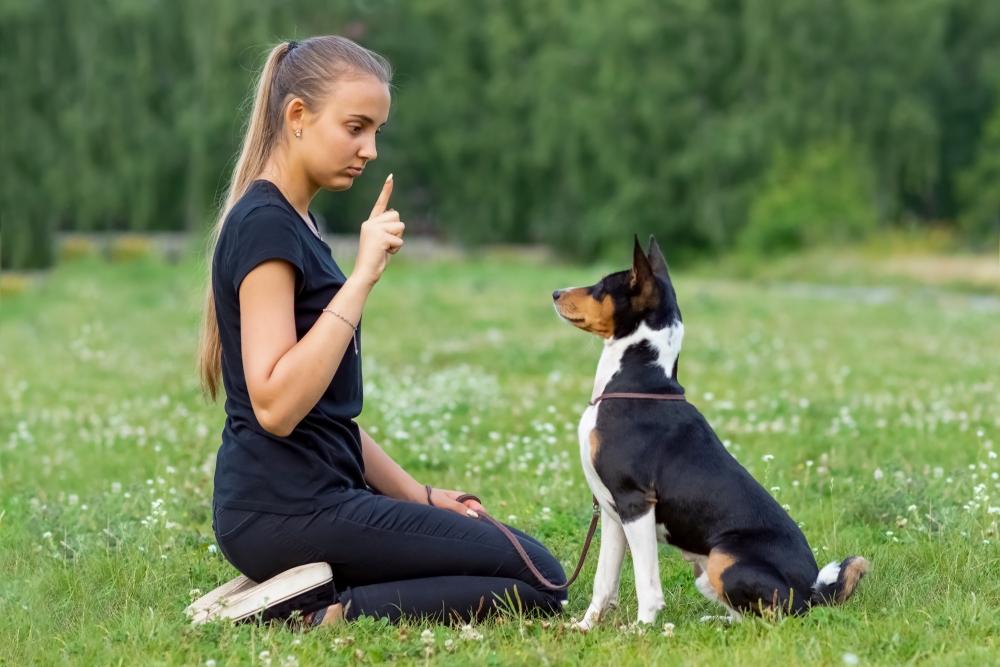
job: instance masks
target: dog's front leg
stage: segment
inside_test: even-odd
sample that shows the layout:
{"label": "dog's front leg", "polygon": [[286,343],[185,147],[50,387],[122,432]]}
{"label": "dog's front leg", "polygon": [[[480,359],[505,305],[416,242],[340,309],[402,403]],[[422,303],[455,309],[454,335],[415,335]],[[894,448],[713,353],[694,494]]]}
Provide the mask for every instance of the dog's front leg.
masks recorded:
{"label": "dog's front leg", "polygon": [[651,509],[636,519],[623,523],[623,528],[632,557],[633,563],[638,603],[638,623],[654,623],[659,610],[663,608],[664,601],[658,566],[658,545],[656,536],[655,512]]}
{"label": "dog's front leg", "polygon": [[582,621],[578,622],[576,627],[585,632],[594,627],[606,609],[617,602],[620,583],[620,576],[626,545],[625,535],[619,519],[606,509],[602,509],[600,546],[599,557],[593,589],[592,600]]}

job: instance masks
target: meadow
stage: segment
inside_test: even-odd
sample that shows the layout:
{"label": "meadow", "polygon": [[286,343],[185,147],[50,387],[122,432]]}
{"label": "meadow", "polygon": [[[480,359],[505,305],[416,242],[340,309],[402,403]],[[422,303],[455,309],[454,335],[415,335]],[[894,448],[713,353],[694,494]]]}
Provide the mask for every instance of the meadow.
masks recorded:
{"label": "meadow", "polygon": [[[563,616],[547,620],[514,613],[469,628],[412,623],[396,626],[370,619],[305,633],[278,626],[189,625],[182,611],[191,599],[237,574],[215,547],[210,514],[214,459],[224,419],[222,403],[208,404],[199,395],[195,359],[203,275],[197,259],[170,264],[154,259],[117,263],[87,258],[61,265],[2,300],[0,321],[0,664],[253,665],[369,664],[526,665],[989,664],[1000,656],[1000,461],[1000,302],[997,297],[903,283],[887,289],[816,287],[721,278],[705,270],[673,276],[687,329],[679,380],[731,451],[799,521],[821,564],[853,554],[866,555],[874,567],[848,604],[778,621],[751,620],[732,626],[698,621],[718,611],[695,590],[689,567],[674,550],[660,549],[666,606],[654,628],[633,628],[636,605],[630,564],[626,561],[620,606],[597,630],[582,636],[567,626],[587,608],[597,552],[594,548]],[[590,496],[579,464],[575,428],[590,391],[601,342],[557,320],[550,303],[551,289],[589,283],[620,265],[580,266],[490,254],[463,260],[418,262],[395,258],[369,302],[363,324],[366,409],[359,420],[417,480],[480,494],[490,513],[539,536],[569,569],[576,560],[590,515]]]}

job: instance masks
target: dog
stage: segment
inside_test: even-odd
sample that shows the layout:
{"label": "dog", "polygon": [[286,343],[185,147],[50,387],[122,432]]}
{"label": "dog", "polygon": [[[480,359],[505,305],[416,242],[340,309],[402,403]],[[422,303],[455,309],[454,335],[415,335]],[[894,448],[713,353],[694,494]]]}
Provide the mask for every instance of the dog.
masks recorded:
{"label": "dog", "polygon": [[638,605],[638,623],[653,623],[664,604],[658,564],[658,541],[677,547],[693,567],[696,588],[709,600],[723,604],[729,621],[737,621],[745,614],[803,613],[814,605],[846,602],[869,567],[868,560],[856,555],[819,569],[806,538],[790,516],[724,447],[702,414],[688,401],[627,397],[598,399],[608,392],[683,395],[676,373],[685,329],[666,261],[653,236],[645,253],[636,236],[632,269],[610,274],[591,286],[555,290],[552,295],[558,315],[578,328],[604,338],[604,348],[598,363],[591,404],[583,413],[577,430],[584,475],[601,509],[601,541],[592,599],[578,629],[586,632],[597,624],[605,610],[617,605],[621,568],[627,545],[633,559]]}

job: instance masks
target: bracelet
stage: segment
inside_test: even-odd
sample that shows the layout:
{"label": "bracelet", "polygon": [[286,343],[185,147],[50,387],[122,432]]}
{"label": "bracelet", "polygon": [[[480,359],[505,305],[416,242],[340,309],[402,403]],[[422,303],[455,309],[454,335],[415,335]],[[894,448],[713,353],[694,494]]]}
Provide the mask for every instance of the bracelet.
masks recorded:
{"label": "bracelet", "polygon": [[427,501],[429,505],[434,506],[433,501],[432,503],[431,496],[432,488],[430,484],[424,484],[425,487],[427,495]]}
{"label": "bracelet", "polygon": [[350,326],[353,331],[353,341],[355,354],[358,354],[358,350],[357,337],[358,327],[350,322],[349,320],[332,309],[323,307],[322,312],[329,312]]}

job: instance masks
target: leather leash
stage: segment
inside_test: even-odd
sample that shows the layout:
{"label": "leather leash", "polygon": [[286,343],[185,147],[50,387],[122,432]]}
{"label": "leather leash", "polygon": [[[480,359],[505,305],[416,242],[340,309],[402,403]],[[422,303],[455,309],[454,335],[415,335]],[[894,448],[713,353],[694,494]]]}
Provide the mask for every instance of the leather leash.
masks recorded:
{"label": "leather leash", "polygon": [[[479,516],[495,526],[510,542],[526,565],[542,586],[552,590],[563,590],[569,587],[578,576],[584,563],[597,527],[598,519],[600,515],[600,507],[595,496],[593,502],[593,513],[584,546],[575,570],[565,583],[560,585],[550,582],[535,566],[515,535],[503,524],[484,511],[478,511]],[[466,500],[472,499],[481,503],[480,499],[472,494],[464,494],[455,499],[462,504]]]}
{"label": "leather leash", "polygon": [[[551,590],[563,590],[568,588],[576,579],[580,573],[584,564],[595,533],[600,515],[600,507],[596,497],[592,496],[593,504],[592,517],[583,548],[577,564],[572,574],[565,583],[560,585],[552,583],[538,570],[517,538],[508,528],[485,511],[477,512],[480,516],[493,525],[508,539],[523,561],[542,586]],[[640,399],[686,401],[684,394],[655,394],[620,392],[604,393],[589,402],[592,406],[605,399]],[[463,503],[467,500],[472,499],[481,504],[481,499],[473,494],[464,494],[456,498],[456,502]]]}

